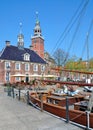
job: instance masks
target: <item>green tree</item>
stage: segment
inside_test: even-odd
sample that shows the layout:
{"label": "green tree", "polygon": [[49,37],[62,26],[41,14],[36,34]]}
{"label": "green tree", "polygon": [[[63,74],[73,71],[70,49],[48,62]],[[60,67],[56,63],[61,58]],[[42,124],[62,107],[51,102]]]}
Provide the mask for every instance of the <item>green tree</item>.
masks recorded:
{"label": "green tree", "polygon": [[74,55],[74,56],[71,57],[68,61],[65,66],[65,68],[72,70],[80,70],[85,67],[84,66],[82,63],[82,58],[79,58]]}

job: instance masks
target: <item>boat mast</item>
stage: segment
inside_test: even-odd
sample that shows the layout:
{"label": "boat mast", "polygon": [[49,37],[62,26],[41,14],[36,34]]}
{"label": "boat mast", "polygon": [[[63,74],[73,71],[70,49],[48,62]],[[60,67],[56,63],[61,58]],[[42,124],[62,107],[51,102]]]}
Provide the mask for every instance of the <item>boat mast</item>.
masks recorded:
{"label": "boat mast", "polygon": [[89,33],[87,33],[87,70],[89,70],[89,44],[88,43]]}
{"label": "boat mast", "polygon": [[[88,32],[87,33],[86,46],[87,44],[87,70],[88,72],[90,68],[89,57],[89,36],[92,28],[93,22],[93,20],[92,20],[90,25],[89,28]],[[89,77],[87,74],[87,82]]]}

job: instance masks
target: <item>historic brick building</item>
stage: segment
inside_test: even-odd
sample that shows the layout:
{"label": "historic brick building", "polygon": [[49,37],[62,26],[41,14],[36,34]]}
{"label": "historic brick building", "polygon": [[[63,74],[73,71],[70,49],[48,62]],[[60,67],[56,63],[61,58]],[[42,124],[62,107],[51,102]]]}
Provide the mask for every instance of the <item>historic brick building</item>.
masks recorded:
{"label": "historic brick building", "polygon": [[[4,49],[0,52],[0,83],[4,83],[9,82],[13,83],[14,82],[18,82],[24,79],[26,82],[26,80],[30,80],[30,75],[35,74],[43,74],[48,72],[47,67],[47,65],[44,59],[44,40],[41,34],[40,22],[37,19],[36,22],[34,30],[34,36],[32,38],[32,48],[25,48],[24,45],[24,36],[20,30],[20,32],[18,36],[18,41],[17,46],[14,46],[10,44],[10,41],[6,41],[6,45]],[[19,76],[17,76],[17,75],[21,75]]]}

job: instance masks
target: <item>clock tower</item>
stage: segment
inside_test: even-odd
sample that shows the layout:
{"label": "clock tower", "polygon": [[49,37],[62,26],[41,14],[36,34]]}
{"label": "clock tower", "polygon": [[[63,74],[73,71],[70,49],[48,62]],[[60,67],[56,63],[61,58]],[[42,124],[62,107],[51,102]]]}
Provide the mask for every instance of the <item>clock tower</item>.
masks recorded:
{"label": "clock tower", "polygon": [[32,46],[33,50],[42,58],[44,59],[44,38],[42,36],[41,30],[40,23],[38,19],[38,13],[36,13],[36,21],[34,30],[34,34],[31,38]]}

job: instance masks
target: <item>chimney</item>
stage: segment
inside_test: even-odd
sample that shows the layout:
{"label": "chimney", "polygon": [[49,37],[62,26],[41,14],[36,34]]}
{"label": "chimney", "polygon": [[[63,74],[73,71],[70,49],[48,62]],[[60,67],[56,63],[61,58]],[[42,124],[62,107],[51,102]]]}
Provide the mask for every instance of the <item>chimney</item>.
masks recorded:
{"label": "chimney", "polygon": [[10,46],[10,41],[4,41],[6,42],[6,46]]}
{"label": "chimney", "polygon": [[33,50],[33,46],[31,45],[29,46],[30,50]]}

